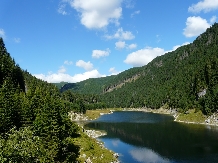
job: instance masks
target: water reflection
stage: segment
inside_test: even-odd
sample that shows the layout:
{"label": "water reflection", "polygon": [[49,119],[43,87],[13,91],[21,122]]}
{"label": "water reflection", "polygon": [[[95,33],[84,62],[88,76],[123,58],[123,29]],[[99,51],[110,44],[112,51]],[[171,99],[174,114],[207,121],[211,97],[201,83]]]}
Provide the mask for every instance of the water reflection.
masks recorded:
{"label": "water reflection", "polygon": [[136,148],[129,151],[129,152],[132,157],[139,162],[144,163],[158,162],[161,163],[169,163],[171,162],[167,159],[163,158],[158,154],[153,151],[153,150],[145,148]]}
{"label": "water reflection", "polygon": [[[218,131],[213,129],[217,127],[210,126],[210,130],[206,127],[201,125],[185,124],[173,122],[171,117],[163,115],[151,114],[139,112],[121,112],[103,116],[98,120],[92,122],[86,125],[86,127],[101,130],[105,130],[108,134],[101,138],[105,143],[105,140],[110,141],[114,144],[112,148],[122,148],[121,153],[125,153],[124,157],[129,154],[130,156],[139,162],[150,160],[149,162],[169,162],[180,162],[179,160],[197,160],[205,160],[210,161],[211,155],[213,158],[213,160],[217,158],[218,150]],[[124,148],[120,146],[121,142],[127,144],[128,146]],[[215,161],[218,162],[218,159]]]}

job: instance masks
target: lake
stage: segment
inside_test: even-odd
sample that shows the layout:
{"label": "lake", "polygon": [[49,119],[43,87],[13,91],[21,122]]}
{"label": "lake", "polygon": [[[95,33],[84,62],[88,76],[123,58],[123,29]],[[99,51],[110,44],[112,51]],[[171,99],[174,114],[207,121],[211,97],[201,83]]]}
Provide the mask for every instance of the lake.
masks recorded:
{"label": "lake", "polygon": [[112,114],[103,115],[98,119],[91,122],[85,125],[85,128],[99,130],[103,130],[107,132],[107,135],[98,138],[105,144],[105,147],[119,154],[119,160],[123,163],[187,163],[206,163],[211,162],[213,163],[218,162],[218,127],[193,124],[189,124],[174,122],[174,118],[170,115],[166,115],[142,112],[134,111],[125,111],[121,112],[115,112]]}

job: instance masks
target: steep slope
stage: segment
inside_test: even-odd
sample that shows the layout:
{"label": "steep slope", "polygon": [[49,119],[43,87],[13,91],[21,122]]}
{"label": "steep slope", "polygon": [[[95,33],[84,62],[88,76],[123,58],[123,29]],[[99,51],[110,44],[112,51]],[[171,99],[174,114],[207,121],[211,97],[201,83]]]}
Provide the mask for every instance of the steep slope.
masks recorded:
{"label": "steep slope", "polygon": [[151,62],[145,66],[137,68],[133,68],[125,71],[115,76],[108,77],[97,79],[89,79],[85,81],[73,84],[63,86],[61,90],[66,90],[69,86],[73,92],[101,94],[101,101],[104,101],[108,107],[143,107],[158,108],[166,104],[168,106],[172,108],[178,108],[183,111],[192,108],[200,109],[205,113],[209,114],[217,110],[218,93],[217,85],[218,81],[217,67],[218,63],[218,25],[216,22],[211,28],[207,29],[205,33],[201,34],[193,43],[181,47],[174,51],[161,56],[157,57]]}
{"label": "steep slope", "polygon": [[56,86],[40,80],[34,77],[26,71],[22,71],[20,67],[15,62],[7,51],[2,38],[0,38],[0,152],[0,162],[25,162],[23,163],[32,162],[76,162],[79,152],[79,147],[74,144],[73,137],[76,137],[78,133],[78,126],[70,121],[68,115],[69,107],[67,107],[66,102],[70,103],[62,98]]}
{"label": "steep slope", "polygon": [[[130,69],[125,71],[120,73],[121,74],[115,75],[99,78],[95,78],[87,79],[87,80],[76,83],[68,83],[64,85],[60,88],[60,91],[63,92],[67,90],[70,90],[74,92],[85,94],[100,94],[122,87],[123,84],[131,82],[137,79],[139,74],[140,74],[141,68],[132,68]],[[56,86],[60,86],[62,84],[60,83],[55,83]]]}
{"label": "steep slope", "polygon": [[193,43],[179,48],[175,51],[156,58],[147,65],[143,67],[140,78],[134,82],[127,84],[120,89],[114,90],[113,92],[107,93],[102,96],[103,100],[111,107],[143,107],[158,108],[166,104],[173,108],[182,108],[184,111],[189,108],[195,108],[202,109],[205,113],[209,113],[215,111],[218,105],[216,105],[217,93],[217,75],[218,69],[217,65],[218,61],[218,24],[214,24],[211,28],[207,29],[207,31],[199,36]]}

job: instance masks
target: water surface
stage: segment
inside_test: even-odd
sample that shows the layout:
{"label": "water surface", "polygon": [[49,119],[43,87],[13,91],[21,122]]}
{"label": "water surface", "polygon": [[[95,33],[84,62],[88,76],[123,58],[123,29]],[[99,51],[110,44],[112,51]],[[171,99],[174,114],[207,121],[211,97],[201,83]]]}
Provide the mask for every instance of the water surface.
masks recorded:
{"label": "water surface", "polygon": [[113,114],[103,115],[100,118],[85,125],[86,128],[106,131],[108,135],[98,138],[104,142],[107,148],[119,153],[120,157],[119,158],[121,162],[126,163],[177,163],[188,162],[193,163],[214,162],[218,162],[218,127],[192,124],[188,124],[173,122],[173,116],[141,112],[114,112]]}

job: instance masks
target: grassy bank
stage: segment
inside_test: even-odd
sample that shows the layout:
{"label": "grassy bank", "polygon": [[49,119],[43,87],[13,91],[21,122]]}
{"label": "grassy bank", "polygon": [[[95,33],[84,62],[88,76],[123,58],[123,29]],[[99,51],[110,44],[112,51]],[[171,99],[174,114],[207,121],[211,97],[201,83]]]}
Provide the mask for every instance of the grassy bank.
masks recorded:
{"label": "grassy bank", "polygon": [[[90,161],[93,163],[113,163],[119,162],[116,160],[118,159],[114,157],[114,152],[105,148],[102,142],[100,142],[95,138],[93,138],[87,135],[87,134],[83,128],[83,124],[80,124],[80,132],[79,130],[80,136],[78,137],[73,139],[75,145],[79,146],[80,148],[80,158],[79,156],[78,161],[79,163],[90,162]],[[100,110],[88,110],[87,109],[86,114],[82,115],[90,120],[93,120],[98,118],[103,114],[107,114],[112,113],[112,110],[120,110],[118,109],[106,109],[102,110],[98,109]]]}
{"label": "grassy bank", "polygon": [[112,108],[114,109],[109,108],[107,109],[103,109],[91,110],[87,110],[85,114],[86,117],[87,115],[88,119],[93,120],[98,118],[103,114],[108,114],[113,112],[114,111],[122,111],[122,109],[120,108]]}
{"label": "grassy bank", "polygon": [[112,155],[114,154],[113,152],[109,150],[104,147],[103,143],[99,142],[95,139],[88,136],[81,130],[80,132],[80,136],[76,138],[73,139],[74,143],[80,147],[80,157],[78,158],[78,162],[80,163],[89,162],[86,160],[89,160],[94,163],[103,163],[116,162],[116,158]]}
{"label": "grassy bank", "polygon": [[180,122],[193,123],[205,123],[205,121],[207,117],[200,111],[197,111],[196,113],[195,109],[192,109],[190,110],[185,113],[179,113],[175,120],[176,121]]}

